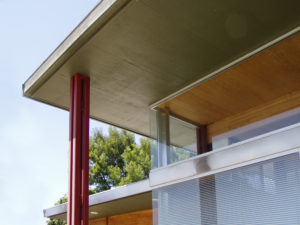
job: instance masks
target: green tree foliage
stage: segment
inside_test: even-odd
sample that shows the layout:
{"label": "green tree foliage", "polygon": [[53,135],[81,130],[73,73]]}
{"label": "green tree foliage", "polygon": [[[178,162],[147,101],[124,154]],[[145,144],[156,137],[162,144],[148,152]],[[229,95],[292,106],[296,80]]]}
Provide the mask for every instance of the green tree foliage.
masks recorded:
{"label": "green tree foliage", "polygon": [[67,195],[66,194],[58,200],[55,204],[55,205],[59,205],[67,202]]}
{"label": "green tree foliage", "polygon": [[170,153],[171,163],[173,163],[184,160],[190,158],[197,155],[195,154],[197,153],[187,150],[186,149],[173,146],[170,146]]}
{"label": "green tree foliage", "polygon": [[123,158],[125,163],[124,167],[125,175],[125,176],[121,178],[120,183],[117,185],[123,185],[128,184],[142,180],[148,178],[151,167],[150,152],[150,143],[148,139],[141,139],[141,144],[142,145],[138,146],[134,144],[132,149],[131,149],[127,147],[122,155]]}
{"label": "green tree foliage", "polygon": [[[66,221],[62,219],[51,219],[47,221],[47,224],[50,225],[66,225]],[[67,196],[66,194],[58,200],[55,204],[55,205],[59,205],[67,202]]]}
{"label": "green tree foliage", "polygon": [[66,225],[66,224],[65,220],[61,219],[51,219],[46,223],[49,225]]}
{"label": "green tree foliage", "polygon": [[139,147],[135,142],[133,134],[124,130],[119,130],[111,127],[109,130],[109,135],[105,136],[101,131],[95,130],[93,137],[90,141],[90,184],[95,192],[107,190],[114,186],[118,186],[135,182],[144,179],[148,177],[151,165],[150,160],[150,144],[148,139],[141,139],[141,144]]}

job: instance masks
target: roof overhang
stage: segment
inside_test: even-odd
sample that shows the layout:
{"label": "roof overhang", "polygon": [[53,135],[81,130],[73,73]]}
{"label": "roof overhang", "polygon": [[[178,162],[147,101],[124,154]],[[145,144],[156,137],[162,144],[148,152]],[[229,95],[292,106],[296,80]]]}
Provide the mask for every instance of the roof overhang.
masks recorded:
{"label": "roof overhang", "polygon": [[[92,195],[89,196],[89,219],[94,219],[106,217],[133,212],[149,209],[152,209],[152,195],[151,188],[149,185],[149,180],[144,180],[139,182],[119,187]],[[66,219],[67,207],[67,203],[65,203],[60,205],[46,209],[44,211],[44,216],[50,218],[55,218]]]}
{"label": "roof overhang", "polygon": [[199,0],[183,1],[141,0],[137,1],[125,0],[103,0],[79,25],[45,61],[23,85],[24,95],[31,98],[60,108],[68,110],[69,106],[69,85],[70,77],[75,73],[81,73],[91,77],[91,118],[121,127],[144,135],[149,136],[149,118],[148,113],[149,107],[154,107],[195,86],[213,76],[222,72],[299,31],[300,17],[300,1],[292,0],[287,4],[284,0],[275,1],[269,0],[263,2],[258,0],[248,1],[209,1]]}

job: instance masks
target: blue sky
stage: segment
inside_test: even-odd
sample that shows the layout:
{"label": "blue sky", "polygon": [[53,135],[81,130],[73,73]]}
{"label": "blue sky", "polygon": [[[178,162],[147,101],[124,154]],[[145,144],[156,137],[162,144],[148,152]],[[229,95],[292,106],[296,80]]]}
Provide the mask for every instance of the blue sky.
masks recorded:
{"label": "blue sky", "polygon": [[[26,1],[20,0],[0,0],[0,77],[0,176],[0,211],[1,225],[36,225],[45,224],[42,209],[52,206],[57,199],[67,192],[68,180],[68,113],[64,111],[23,97],[21,88],[23,83],[46,58],[75,27],[92,9],[99,2],[95,0],[30,0]],[[91,128],[100,127],[105,131],[107,126],[92,121]]]}

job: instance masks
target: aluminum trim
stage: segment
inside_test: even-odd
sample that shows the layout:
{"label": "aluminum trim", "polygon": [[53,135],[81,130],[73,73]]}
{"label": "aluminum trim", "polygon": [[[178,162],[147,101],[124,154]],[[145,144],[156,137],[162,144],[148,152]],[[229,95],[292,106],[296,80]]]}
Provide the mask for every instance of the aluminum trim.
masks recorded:
{"label": "aluminum trim", "polygon": [[64,203],[59,205],[46,209],[43,210],[44,216],[45,217],[49,218],[50,217],[57,215],[62,214],[67,212],[67,203]]}
{"label": "aluminum trim", "polygon": [[[89,196],[89,207],[100,204],[132,196],[152,191],[152,189],[149,184],[149,180],[147,178],[146,180],[140,181],[132,184],[126,185],[109,190],[105,191],[95,194]],[[46,209],[43,210],[44,214],[44,217],[48,217],[47,218],[66,213],[67,211],[67,203],[66,203]]]}
{"label": "aluminum trim", "polygon": [[126,185],[110,190],[95,194],[90,196],[90,206],[95,205],[106,202],[135,195],[147,192],[152,190],[149,184],[149,180],[148,179],[142,181],[127,185]]}
{"label": "aluminum trim", "polygon": [[275,157],[281,154],[297,151],[300,147],[300,141],[299,137],[300,129],[300,123],[284,128],[259,136],[247,140],[242,142],[200,155],[196,157],[175,163],[168,166],[152,170],[151,170],[149,179],[151,188],[155,188],[169,185],[171,184],[206,176],[238,167]]}

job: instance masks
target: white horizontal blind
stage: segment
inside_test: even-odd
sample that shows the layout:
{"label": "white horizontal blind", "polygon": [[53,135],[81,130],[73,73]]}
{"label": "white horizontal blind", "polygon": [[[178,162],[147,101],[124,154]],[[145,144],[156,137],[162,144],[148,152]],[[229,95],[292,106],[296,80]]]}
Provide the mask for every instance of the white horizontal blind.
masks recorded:
{"label": "white horizontal blind", "polygon": [[294,153],[288,155],[247,166],[216,174],[212,176],[180,183],[157,189],[153,191],[154,224],[165,225],[192,225],[196,224],[207,225],[212,225],[214,224],[223,225],[295,225],[300,224],[300,164],[299,153]]}

